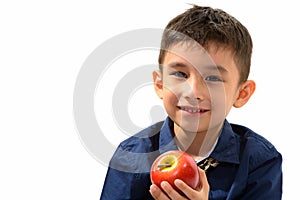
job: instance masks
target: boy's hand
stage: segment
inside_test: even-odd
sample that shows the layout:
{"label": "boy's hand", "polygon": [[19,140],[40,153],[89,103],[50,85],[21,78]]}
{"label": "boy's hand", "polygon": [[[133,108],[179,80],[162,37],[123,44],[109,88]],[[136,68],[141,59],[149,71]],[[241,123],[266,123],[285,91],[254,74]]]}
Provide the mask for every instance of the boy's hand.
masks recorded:
{"label": "boy's hand", "polygon": [[161,186],[163,190],[162,192],[159,187],[154,184],[152,184],[150,188],[150,192],[154,199],[161,200],[167,200],[172,199],[176,200],[187,199],[187,198],[193,200],[206,200],[208,199],[209,189],[209,184],[208,184],[205,172],[199,168],[200,178],[199,185],[195,190],[190,187],[182,181],[177,179],[175,182],[176,187],[183,192],[186,196],[187,197],[185,197],[180,194],[175,190],[172,187],[169,183],[165,181],[161,183]]}

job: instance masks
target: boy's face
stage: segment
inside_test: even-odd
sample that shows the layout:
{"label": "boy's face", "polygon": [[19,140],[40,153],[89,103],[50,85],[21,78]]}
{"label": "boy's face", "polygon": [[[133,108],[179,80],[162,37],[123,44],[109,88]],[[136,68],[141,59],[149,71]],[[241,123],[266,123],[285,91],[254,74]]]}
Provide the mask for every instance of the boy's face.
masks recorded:
{"label": "boy's face", "polygon": [[201,48],[188,46],[185,44],[177,44],[170,48],[165,55],[162,69],[162,73],[154,71],[153,76],[155,84],[155,88],[158,95],[162,100],[166,111],[170,118],[175,122],[174,127],[175,131],[179,128],[182,130],[190,132],[206,132],[210,130],[220,129],[225,118],[234,104],[238,107],[242,106],[237,102],[240,97],[243,86],[239,82],[239,72],[234,60],[233,54],[230,50],[222,48],[217,49],[215,45],[210,45],[208,52]]}

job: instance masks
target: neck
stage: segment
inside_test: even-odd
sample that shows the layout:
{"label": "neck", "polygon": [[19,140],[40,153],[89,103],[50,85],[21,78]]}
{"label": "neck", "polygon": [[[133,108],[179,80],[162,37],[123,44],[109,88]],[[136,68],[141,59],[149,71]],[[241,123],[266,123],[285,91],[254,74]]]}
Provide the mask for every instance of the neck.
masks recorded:
{"label": "neck", "polygon": [[182,150],[188,153],[198,159],[200,159],[206,156],[212,149],[218,137],[222,127],[222,125],[212,128],[206,131],[200,132],[191,132],[184,130],[180,127],[175,124],[174,125],[175,140],[178,147]]}

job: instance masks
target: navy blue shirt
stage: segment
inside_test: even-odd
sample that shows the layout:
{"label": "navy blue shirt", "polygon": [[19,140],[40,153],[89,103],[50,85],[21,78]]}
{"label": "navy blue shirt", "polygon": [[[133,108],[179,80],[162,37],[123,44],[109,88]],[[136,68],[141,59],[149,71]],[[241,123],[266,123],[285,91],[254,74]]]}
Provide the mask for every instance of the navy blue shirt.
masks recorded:
{"label": "navy blue shirt", "polygon": [[[235,199],[276,200],[281,199],[282,193],[282,157],[272,144],[265,139],[248,128],[239,125],[229,124],[225,119],[223,127],[216,145],[210,156],[220,163],[217,167],[211,168],[206,172],[208,181],[210,186],[209,199],[217,200],[222,199]],[[150,169],[155,158],[166,151],[179,149],[173,139],[172,128],[173,122],[168,118],[163,122],[159,122],[145,129],[124,141],[119,145],[110,162],[101,195],[100,200],[152,199],[149,189],[151,184],[150,175]]]}

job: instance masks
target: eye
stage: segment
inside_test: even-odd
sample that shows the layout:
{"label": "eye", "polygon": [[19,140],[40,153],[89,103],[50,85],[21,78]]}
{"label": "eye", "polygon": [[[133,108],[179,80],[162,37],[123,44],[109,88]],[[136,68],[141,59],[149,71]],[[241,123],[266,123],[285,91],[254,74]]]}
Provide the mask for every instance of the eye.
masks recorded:
{"label": "eye", "polygon": [[207,81],[220,82],[224,81],[218,76],[212,75],[210,76],[208,76],[204,79]]}
{"label": "eye", "polygon": [[180,78],[188,78],[188,75],[183,72],[177,71],[170,74]]}

